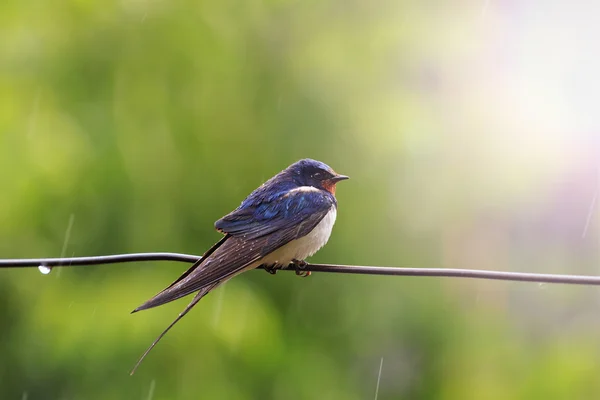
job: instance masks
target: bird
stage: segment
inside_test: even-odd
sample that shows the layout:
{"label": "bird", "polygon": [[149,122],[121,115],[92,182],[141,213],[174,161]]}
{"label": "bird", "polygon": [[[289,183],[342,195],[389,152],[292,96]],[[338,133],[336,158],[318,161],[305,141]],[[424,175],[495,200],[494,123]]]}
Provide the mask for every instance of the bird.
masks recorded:
{"label": "bird", "polygon": [[222,283],[246,271],[261,267],[273,274],[278,270],[293,265],[299,275],[308,275],[300,272],[306,265],[305,259],[313,255],[326,244],[329,239],[337,214],[336,183],[350,178],[337,173],[325,163],[307,157],[292,164],[271,178],[251,193],[236,209],[215,222],[215,229],[225,235],[196,262],[174,282],[137,308],[131,313],[156,307],[195,293],[193,299],[170,325],[161,333],[142,355],[131,371],[132,376],[143,360],[164,335],[206,295]]}

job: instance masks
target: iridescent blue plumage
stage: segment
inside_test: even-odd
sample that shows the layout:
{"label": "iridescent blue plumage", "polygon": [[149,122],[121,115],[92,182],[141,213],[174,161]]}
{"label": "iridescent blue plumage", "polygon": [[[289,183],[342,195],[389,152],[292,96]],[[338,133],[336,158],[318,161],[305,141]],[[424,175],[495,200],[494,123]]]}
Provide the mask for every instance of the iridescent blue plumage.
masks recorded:
{"label": "iridescent blue plumage", "polygon": [[247,239],[257,239],[263,236],[279,232],[282,236],[289,237],[287,231],[291,229],[297,231],[298,223],[303,222],[302,229],[292,236],[302,236],[310,231],[321,220],[331,207],[336,205],[335,197],[330,193],[322,191],[289,191],[279,192],[271,197],[271,201],[248,202],[230,214],[224,217],[215,223],[215,227],[220,231],[235,236],[241,236]]}

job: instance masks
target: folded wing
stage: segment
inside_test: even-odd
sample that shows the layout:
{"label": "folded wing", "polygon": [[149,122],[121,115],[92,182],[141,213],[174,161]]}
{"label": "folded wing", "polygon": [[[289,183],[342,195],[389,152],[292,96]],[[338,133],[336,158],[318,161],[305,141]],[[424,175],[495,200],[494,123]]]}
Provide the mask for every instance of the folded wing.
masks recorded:
{"label": "folded wing", "polygon": [[264,256],[291,241],[306,235],[319,223],[335,203],[335,198],[329,193],[311,188],[304,189],[300,188],[289,191],[277,196],[243,205],[215,223],[215,227],[227,235],[205,254],[203,258],[196,263],[168,287],[139,307],[134,312],[158,306],[185,296],[209,286],[213,287],[242,271],[258,261]]}

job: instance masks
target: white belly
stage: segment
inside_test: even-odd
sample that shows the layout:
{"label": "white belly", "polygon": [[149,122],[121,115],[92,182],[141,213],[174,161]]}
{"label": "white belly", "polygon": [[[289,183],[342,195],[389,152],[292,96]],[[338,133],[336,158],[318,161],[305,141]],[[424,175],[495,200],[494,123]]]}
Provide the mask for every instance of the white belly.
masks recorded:
{"label": "white belly", "polygon": [[336,217],[336,207],[332,206],[330,210],[314,229],[308,234],[298,239],[293,240],[280,248],[262,258],[258,264],[274,265],[274,264],[287,266],[293,260],[302,260],[311,256],[326,244],[330,236]]}

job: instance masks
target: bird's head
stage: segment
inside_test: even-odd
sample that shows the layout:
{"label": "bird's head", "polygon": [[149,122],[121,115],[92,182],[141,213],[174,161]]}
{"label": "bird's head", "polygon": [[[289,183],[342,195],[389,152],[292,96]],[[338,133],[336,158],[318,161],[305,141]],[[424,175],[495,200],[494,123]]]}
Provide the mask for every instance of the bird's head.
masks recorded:
{"label": "bird's head", "polygon": [[336,173],[333,169],[324,163],[311,159],[303,159],[289,166],[287,170],[293,178],[296,183],[301,186],[311,186],[319,189],[326,190],[335,195],[335,186],[339,181],[348,179],[350,177]]}

